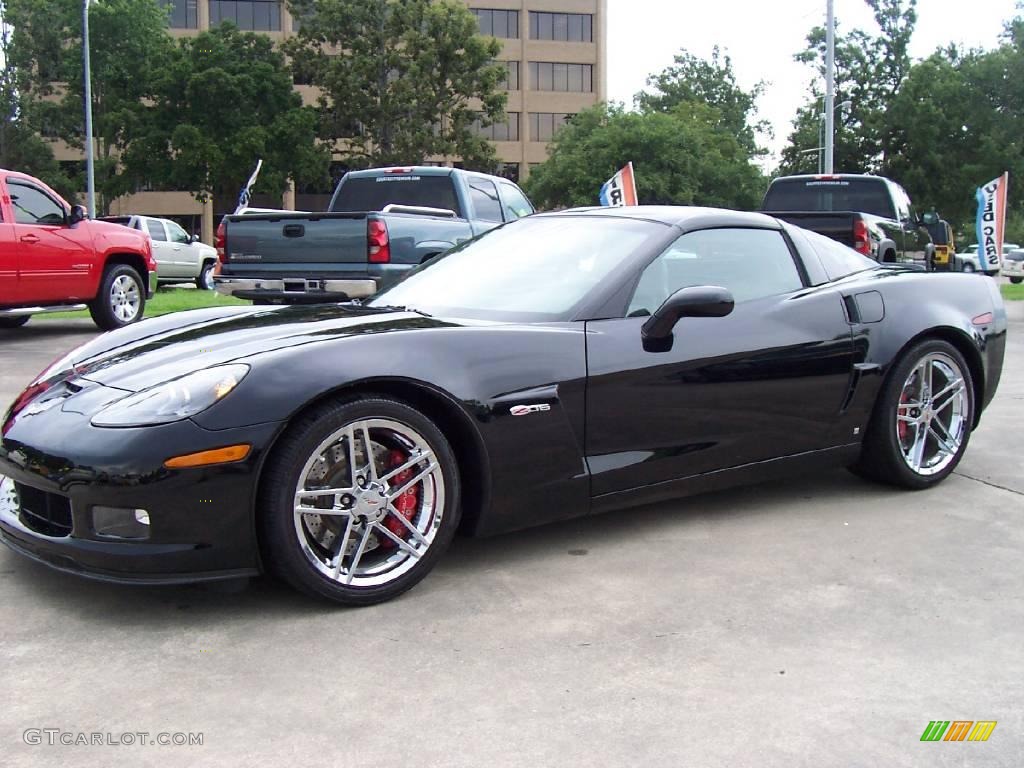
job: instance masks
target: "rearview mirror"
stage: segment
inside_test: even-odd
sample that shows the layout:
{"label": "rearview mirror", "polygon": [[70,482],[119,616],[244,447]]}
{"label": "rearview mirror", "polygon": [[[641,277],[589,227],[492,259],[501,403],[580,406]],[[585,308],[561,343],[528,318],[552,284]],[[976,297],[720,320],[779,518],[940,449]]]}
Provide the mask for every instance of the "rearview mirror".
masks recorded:
{"label": "rearview mirror", "polygon": [[72,226],[87,218],[87,211],[82,205],[73,205],[70,210],[68,217],[68,222],[69,226]]}
{"label": "rearview mirror", "polygon": [[676,323],[683,317],[724,317],[733,311],[735,302],[732,293],[723,287],[713,286],[694,286],[680,289],[670,296],[642,326],[641,332],[644,343],[661,341],[671,337]]}

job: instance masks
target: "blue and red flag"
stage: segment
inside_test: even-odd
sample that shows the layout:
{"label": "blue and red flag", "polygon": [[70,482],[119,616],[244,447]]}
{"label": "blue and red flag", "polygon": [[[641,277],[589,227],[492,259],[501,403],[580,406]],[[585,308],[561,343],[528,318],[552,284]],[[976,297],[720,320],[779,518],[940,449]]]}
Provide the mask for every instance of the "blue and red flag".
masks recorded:
{"label": "blue and red flag", "polygon": [[620,170],[601,187],[599,198],[601,205],[611,207],[634,206],[638,205],[632,163],[630,162]]}
{"label": "blue and red flag", "polygon": [[979,188],[976,194],[978,205],[976,221],[976,231],[978,243],[978,256],[983,271],[994,271],[1000,269],[1004,239],[1004,232],[1008,184],[1008,172]]}

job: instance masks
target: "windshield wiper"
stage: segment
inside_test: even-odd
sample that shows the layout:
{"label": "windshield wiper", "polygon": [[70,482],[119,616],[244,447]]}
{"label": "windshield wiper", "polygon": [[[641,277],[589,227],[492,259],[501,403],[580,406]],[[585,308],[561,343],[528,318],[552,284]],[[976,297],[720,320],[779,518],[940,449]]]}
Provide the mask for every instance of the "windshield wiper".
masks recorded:
{"label": "windshield wiper", "polygon": [[363,306],[369,309],[397,312],[411,312],[429,318],[433,316],[424,311],[411,306],[395,305],[372,305],[372,306],[364,304]]}

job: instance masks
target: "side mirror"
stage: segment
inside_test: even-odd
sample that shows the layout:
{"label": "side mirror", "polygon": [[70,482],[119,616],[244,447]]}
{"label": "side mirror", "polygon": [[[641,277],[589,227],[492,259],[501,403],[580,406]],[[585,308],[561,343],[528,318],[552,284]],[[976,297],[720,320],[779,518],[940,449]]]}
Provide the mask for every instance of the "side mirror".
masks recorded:
{"label": "side mirror", "polygon": [[190,243],[195,243],[199,241],[201,237],[197,234],[192,234],[190,238]]}
{"label": "side mirror", "polygon": [[939,223],[940,218],[937,212],[933,211],[929,211],[924,213],[921,218],[923,224],[927,226],[928,225],[933,225]]}
{"label": "side mirror", "polygon": [[713,286],[694,286],[680,289],[669,297],[642,326],[641,332],[644,343],[661,341],[671,338],[675,324],[683,317],[722,317],[732,313],[735,303],[732,293],[723,287]]}
{"label": "side mirror", "polygon": [[70,227],[88,218],[86,209],[80,205],[72,205],[68,218],[68,223]]}

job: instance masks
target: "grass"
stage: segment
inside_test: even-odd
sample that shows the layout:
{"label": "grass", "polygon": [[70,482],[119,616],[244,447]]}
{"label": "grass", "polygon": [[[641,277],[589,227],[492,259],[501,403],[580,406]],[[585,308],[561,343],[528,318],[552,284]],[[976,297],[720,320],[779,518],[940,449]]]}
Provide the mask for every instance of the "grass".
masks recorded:
{"label": "grass", "polygon": [[[213,291],[199,290],[191,288],[172,288],[160,288],[151,300],[146,302],[144,317],[154,317],[185,310],[234,305],[250,305],[248,301],[220,295]],[[35,319],[61,319],[90,318],[88,311],[49,313],[37,315]]]}
{"label": "grass", "polygon": [[1024,283],[1016,284],[1011,284],[1007,283],[1000,286],[1001,292],[1004,300],[1024,300]]}

